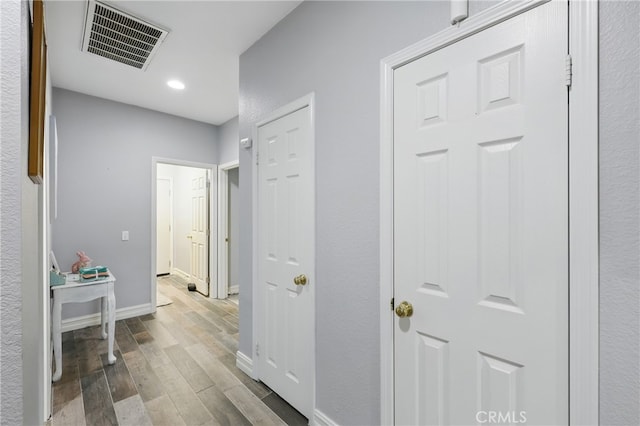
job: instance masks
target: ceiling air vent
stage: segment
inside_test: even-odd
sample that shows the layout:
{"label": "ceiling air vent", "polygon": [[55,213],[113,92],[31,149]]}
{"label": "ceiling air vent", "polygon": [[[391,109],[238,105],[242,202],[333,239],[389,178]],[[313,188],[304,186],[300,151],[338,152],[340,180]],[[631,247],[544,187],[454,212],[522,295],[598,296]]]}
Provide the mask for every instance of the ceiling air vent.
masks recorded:
{"label": "ceiling air vent", "polygon": [[167,35],[168,31],[100,2],[89,0],[87,9],[82,50],[91,53],[140,69],[145,70],[159,46]]}

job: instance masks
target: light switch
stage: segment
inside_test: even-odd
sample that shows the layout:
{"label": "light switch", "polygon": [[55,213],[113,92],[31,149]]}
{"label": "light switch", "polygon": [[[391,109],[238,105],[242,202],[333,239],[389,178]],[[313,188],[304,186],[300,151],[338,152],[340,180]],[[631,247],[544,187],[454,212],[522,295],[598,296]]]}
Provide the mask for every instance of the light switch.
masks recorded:
{"label": "light switch", "polygon": [[128,241],[129,239],[129,231],[122,231],[122,241]]}

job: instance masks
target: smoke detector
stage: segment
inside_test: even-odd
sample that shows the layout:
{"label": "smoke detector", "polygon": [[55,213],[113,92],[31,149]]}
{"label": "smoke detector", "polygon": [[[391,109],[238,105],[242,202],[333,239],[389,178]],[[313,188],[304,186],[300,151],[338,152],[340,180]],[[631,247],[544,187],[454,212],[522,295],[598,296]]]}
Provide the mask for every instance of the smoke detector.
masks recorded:
{"label": "smoke detector", "polygon": [[101,2],[93,0],[89,0],[86,15],[82,50],[144,71],[168,34],[168,31],[146,21]]}

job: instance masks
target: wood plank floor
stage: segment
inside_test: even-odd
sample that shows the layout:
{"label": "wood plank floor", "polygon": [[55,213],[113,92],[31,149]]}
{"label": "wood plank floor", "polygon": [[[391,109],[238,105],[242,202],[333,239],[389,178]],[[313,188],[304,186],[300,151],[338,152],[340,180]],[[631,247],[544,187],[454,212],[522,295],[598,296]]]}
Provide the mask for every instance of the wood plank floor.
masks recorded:
{"label": "wood plank floor", "polygon": [[114,352],[118,361],[113,365],[106,364],[107,341],[101,339],[99,325],[63,334],[63,374],[61,380],[53,384],[53,414],[49,425],[168,425],[306,425],[309,421],[262,383],[254,381],[235,366],[238,336],[238,299],[224,301],[206,298],[197,293],[187,291],[185,280],[175,276],[158,278],[158,291],[172,300],[171,304],[157,308],[157,313],[116,322]]}

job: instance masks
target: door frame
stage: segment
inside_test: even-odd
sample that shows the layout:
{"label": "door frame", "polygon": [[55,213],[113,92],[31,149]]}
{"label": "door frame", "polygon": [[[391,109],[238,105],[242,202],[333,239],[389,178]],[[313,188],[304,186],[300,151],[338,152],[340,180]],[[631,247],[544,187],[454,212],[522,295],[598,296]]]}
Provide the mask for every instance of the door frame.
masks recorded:
{"label": "door frame", "polygon": [[[229,204],[228,177],[229,171],[239,167],[239,159],[218,165],[218,224],[217,222],[218,236],[217,240],[218,248],[218,262],[217,281],[215,297],[219,299],[226,299],[228,296],[228,279],[229,275],[228,266],[228,247],[225,235],[228,230],[229,224],[228,212]],[[210,290],[212,297],[214,293]]]}
{"label": "door frame", "polygon": [[[309,108],[309,119],[310,129],[309,152],[311,163],[310,177],[312,186],[315,193],[316,189],[315,158],[315,93],[312,92],[275,110],[253,125],[252,132],[254,147],[252,151],[252,271],[252,347],[251,351],[252,357],[250,376],[256,380],[260,380],[260,364],[257,360],[257,348],[262,336],[260,334],[260,319],[263,312],[264,298],[259,283],[259,219],[258,215],[259,205],[259,191],[258,158],[259,153],[258,132],[259,128],[269,123],[306,107]],[[316,345],[315,290],[316,284],[309,287],[313,303],[313,310],[309,314],[312,322],[311,327],[313,331],[311,364],[312,412],[315,412],[316,402]],[[311,233],[312,263],[308,275],[311,283],[316,283],[316,219],[315,194],[313,199],[313,205],[311,209],[313,213],[312,221],[314,225]],[[238,356],[243,355],[238,351]]]}
{"label": "door frame", "polygon": [[[569,424],[597,425],[599,420],[599,222],[598,199],[598,1],[569,1],[569,47],[573,72],[569,94],[570,99],[569,110],[569,290]],[[394,319],[390,304],[393,294],[393,240],[393,82],[394,70],[410,62],[545,3],[550,0],[534,0],[519,2],[503,2],[485,10],[454,26],[449,27],[382,60],[380,67],[381,78],[380,89],[381,96],[380,191],[380,297],[381,359],[381,424],[394,424]]]}
{"label": "door frame", "polygon": [[[156,192],[157,190],[157,180],[167,180],[169,183],[170,192],[169,199],[170,206],[169,207],[169,220],[171,224],[169,235],[170,240],[169,247],[169,259],[171,266],[169,273],[173,267],[174,263],[174,237],[173,214],[173,178],[164,176],[156,176]],[[157,192],[156,194],[156,223],[157,221]],[[156,269],[157,267],[157,245],[156,247]],[[157,232],[156,234],[156,245],[157,243]],[[156,278],[157,276],[157,269],[156,271]]]}
{"label": "door frame", "polygon": [[152,156],[151,179],[151,218],[150,222],[151,232],[151,269],[152,273],[150,291],[151,308],[150,312],[156,312],[157,279],[156,275],[157,267],[157,232],[156,228],[157,216],[157,164],[164,164],[199,168],[207,170],[207,176],[210,181],[209,192],[209,274],[210,279],[209,288],[209,298],[212,295],[211,288],[213,284],[210,277],[217,277],[217,246],[216,241],[217,229],[212,224],[217,224],[217,212],[216,208],[217,194],[217,183],[213,181],[217,179],[217,165],[208,163],[196,162],[185,160],[167,158]]}

